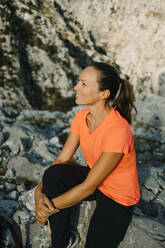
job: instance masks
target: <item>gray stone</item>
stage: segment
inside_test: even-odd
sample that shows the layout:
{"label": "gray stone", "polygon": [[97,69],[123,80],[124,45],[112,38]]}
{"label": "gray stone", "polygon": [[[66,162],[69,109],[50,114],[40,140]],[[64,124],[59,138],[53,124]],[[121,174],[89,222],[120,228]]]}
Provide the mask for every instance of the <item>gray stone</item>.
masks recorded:
{"label": "gray stone", "polygon": [[164,97],[165,97],[165,71],[162,71],[159,76],[159,82],[158,80],[159,86],[159,94]]}
{"label": "gray stone", "polygon": [[34,192],[36,187],[34,188],[29,191],[24,192],[19,198],[18,200],[22,202],[23,202],[23,203],[26,207],[26,208],[32,212],[33,213],[34,213],[35,207],[34,196]]}
{"label": "gray stone", "polygon": [[[165,190],[163,190],[158,196],[156,199],[156,202],[160,203],[164,208],[165,210],[165,201],[164,203],[165,195]],[[164,218],[165,220],[165,215]]]}
{"label": "gray stone", "polygon": [[134,216],[131,224],[123,241],[119,246],[119,248],[123,248],[127,247],[128,248],[135,248],[133,247],[140,248],[159,248],[164,247],[164,233],[165,229],[164,225],[156,221],[152,220],[148,218],[144,218],[136,216]]}
{"label": "gray stone", "polygon": [[22,209],[24,210],[19,210],[15,213],[13,217],[16,222],[19,223],[21,231],[22,237],[23,242],[24,246],[28,243],[29,247],[30,245],[33,247],[49,247],[50,245],[50,231],[49,226],[44,227],[40,225],[35,221],[34,217],[27,212],[26,209]]}
{"label": "gray stone", "polygon": [[0,191],[2,191],[6,188],[5,187],[2,183],[0,186]]}
{"label": "gray stone", "polygon": [[[41,180],[42,175],[47,166],[58,154],[61,148],[58,138],[65,136],[69,133],[69,128],[73,118],[77,111],[85,107],[77,106],[71,110],[73,95],[73,84],[82,69],[93,60],[116,64],[122,77],[129,77],[135,91],[138,114],[133,129],[137,151],[138,173],[141,189],[141,200],[134,212],[133,219],[125,238],[119,247],[124,248],[154,248],[165,247],[164,224],[165,214],[164,193],[165,185],[164,160],[165,133],[164,66],[164,42],[162,38],[164,34],[164,1],[160,0],[155,4],[150,0],[146,6],[145,1],[87,1],[75,0],[38,1],[32,0],[30,6],[27,0],[22,1],[9,1],[6,8],[6,1],[1,1],[0,9],[3,13],[1,23],[1,50],[2,64],[1,68],[0,113],[1,118],[0,129],[1,133],[0,138],[1,173],[0,180],[2,180],[1,189],[4,190],[4,185],[12,180],[14,186],[20,194],[18,202],[5,199],[6,194],[0,194],[0,210],[7,210],[10,214],[16,212],[14,216],[20,225],[23,236],[24,245],[35,248],[42,247],[46,248],[50,246],[50,231],[49,226],[43,228],[37,224],[34,218],[34,189],[28,191]],[[78,248],[84,248],[89,221],[95,206],[95,202],[82,202],[80,209],[80,215],[78,226],[81,238]],[[86,165],[83,157],[79,148],[74,157],[75,162]],[[64,108],[71,111],[64,113],[55,110]],[[11,172],[11,168],[15,169],[16,175]],[[18,32],[14,31],[17,26]],[[17,23],[21,23],[18,27]]]}
{"label": "gray stone", "polygon": [[6,178],[11,179],[15,178],[16,173],[14,169],[12,168],[8,168],[10,169],[7,169],[5,176]]}
{"label": "gray stone", "polygon": [[[165,105],[165,98],[163,97],[152,94],[148,94],[144,101],[143,102],[139,100],[139,101],[136,102],[136,106],[139,111],[138,110],[137,120],[146,124],[159,128],[163,129],[165,125],[165,117],[164,113]],[[144,107],[145,105],[145,109]]]}
{"label": "gray stone", "polygon": [[50,143],[55,145],[56,147],[61,148],[62,148],[62,146],[59,141],[59,138],[56,136],[54,137],[49,141]]}
{"label": "gray stone", "polygon": [[147,189],[150,190],[155,194],[156,194],[160,191],[160,187],[158,183],[156,178],[151,175],[147,178],[146,179],[144,184]]}
{"label": "gray stone", "polygon": [[37,164],[33,165],[29,162],[27,158],[23,157],[19,156],[21,157],[15,157],[11,159],[7,165],[8,168],[14,168],[16,172],[16,176],[23,179],[24,178],[29,180],[30,181],[39,182],[40,179],[44,171],[44,169],[41,165]]}
{"label": "gray stone", "polygon": [[2,145],[4,141],[4,137],[3,133],[0,133],[0,147]]}
{"label": "gray stone", "polygon": [[44,141],[41,141],[35,149],[36,150],[34,150],[36,154],[38,154],[46,160],[51,161],[53,161],[55,158],[54,154],[50,153],[48,148],[46,144],[48,142]]}
{"label": "gray stone", "polygon": [[65,114],[61,112],[57,111],[51,112],[47,111],[31,110],[25,110],[20,113],[20,114],[17,118],[17,120],[23,121],[27,121],[35,123],[40,122],[47,122],[45,123],[53,122],[59,119],[63,119],[65,118]]}
{"label": "gray stone", "polygon": [[[6,194],[4,193],[6,192],[1,191],[2,190],[4,189],[0,189],[0,195],[0,200],[4,199]],[[2,186],[4,185],[0,185],[1,186]]]}
{"label": "gray stone", "polygon": [[18,192],[24,192],[26,188],[25,189],[25,184],[20,184],[22,185],[17,185],[17,187],[16,187]]}
{"label": "gray stone", "polygon": [[8,213],[6,214],[9,214],[10,217],[18,208],[19,206],[19,203],[17,201],[13,200],[8,200],[4,199],[0,201],[0,212],[3,211]]}
{"label": "gray stone", "polygon": [[11,183],[5,182],[5,190],[7,191],[11,191],[15,189],[16,187],[17,186],[13,183]]}
{"label": "gray stone", "polygon": [[148,189],[144,186],[142,187],[141,185],[141,199],[143,199],[143,200],[148,202],[149,201],[153,200],[154,196],[155,196],[154,192],[149,189]]}
{"label": "gray stone", "polygon": [[19,193],[16,191],[12,191],[6,195],[6,199],[17,200],[18,199]]}

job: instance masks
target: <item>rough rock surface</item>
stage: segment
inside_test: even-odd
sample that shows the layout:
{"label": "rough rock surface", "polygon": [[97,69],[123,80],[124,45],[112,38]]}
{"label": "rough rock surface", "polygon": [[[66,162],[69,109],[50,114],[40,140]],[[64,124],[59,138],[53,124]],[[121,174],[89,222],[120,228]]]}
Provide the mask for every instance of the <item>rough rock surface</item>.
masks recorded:
{"label": "rough rock surface", "polygon": [[[1,156],[0,171],[0,211],[6,211],[9,215],[13,216],[20,225],[24,241],[25,247],[32,247],[36,248],[41,247],[49,247],[50,243],[50,231],[49,226],[43,227],[37,224],[34,215],[34,199],[33,195],[35,187],[41,178],[44,171],[50,163],[57,155],[68,132],[71,121],[74,115],[81,107],[76,107],[69,111],[65,114],[61,112],[36,111],[23,111],[15,120],[7,118],[0,122],[1,134],[1,141],[0,152]],[[150,113],[149,111],[156,96],[150,96],[143,102],[139,101],[136,105],[139,111],[138,120],[133,123],[132,128],[134,134],[138,165],[138,173],[141,191],[141,199],[134,211],[133,219],[130,225],[126,236],[123,242],[121,243],[120,248],[132,248],[136,247],[141,248],[154,248],[165,247],[165,197],[165,158],[164,154],[165,144],[165,132],[161,127],[159,121],[155,123],[155,119],[146,117],[146,113]],[[77,227],[81,237],[81,241],[78,247],[83,248],[90,219],[95,206],[95,202],[82,202],[82,203],[74,208],[72,222],[74,228],[78,222]],[[80,150],[74,155],[74,160],[85,165],[81,151]],[[140,108],[145,104],[146,108],[143,117]],[[157,97],[157,103],[163,104],[161,97]]]}
{"label": "rough rock surface", "polygon": [[122,75],[128,77],[134,86],[136,96],[142,98],[149,92],[165,96],[165,60],[164,56],[165,48],[165,31],[164,27],[165,23],[165,4],[164,0],[154,0],[150,1],[144,0],[127,0],[129,1],[122,0],[118,1],[114,0],[105,0],[101,1],[97,0],[91,1],[89,0],[79,1],[70,0],[72,1],[62,1],[64,9],[72,12],[77,21],[92,35],[98,46],[105,50],[108,57],[117,64],[120,68]]}
{"label": "rough rock surface", "polygon": [[29,0],[10,1],[4,0],[0,2],[0,11],[1,15],[0,22],[1,31],[0,36],[1,45],[0,50],[0,64],[1,68],[0,75],[1,86],[0,97],[6,105],[12,108],[12,115],[18,115],[22,109],[29,108],[53,110],[68,110],[69,106],[74,106],[73,94],[73,86],[81,69],[87,65],[93,60],[105,61],[114,64],[118,69],[122,77],[130,79],[135,91],[136,97],[142,99],[149,93],[165,96],[165,76],[164,41],[165,33],[164,29],[165,17],[165,5],[164,0],[155,0],[148,2],[145,0],[138,1],[134,0],[125,1],[107,0],[101,1],[97,0],[91,1],[87,0],[81,1],[68,0],[44,1]]}
{"label": "rough rock surface", "polygon": [[[157,248],[165,247],[165,125],[164,111],[165,107],[165,77],[164,40],[165,5],[164,0],[157,0],[149,1],[144,0],[136,1],[96,0],[92,1],[86,0],[82,1],[64,0],[49,1],[35,0],[23,0],[13,1],[1,0],[0,5],[0,118],[0,211],[5,211],[16,219],[21,228],[25,248],[47,248],[50,244],[50,231],[49,226],[45,227],[38,225],[34,217],[34,200],[33,195],[35,187],[41,178],[44,171],[50,163],[57,156],[68,133],[72,118],[79,108],[74,107],[73,92],[72,88],[81,69],[93,60],[109,62],[114,64],[124,78],[129,78],[134,87],[138,112],[136,120],[132,126],[137,154],[138,170],[141,192],[141,199],[134,211],[133,218],[125,238],[119,248]],[[82,202],[81,206],[75,206],[73,213],[73,227],[78,223],[78,228],[81,238],[78,248],[84,248],[85,239],[90,217],[95,207],[95,202]],[[79,149],[74,158],[77,162],[85,163]]]}
{"label": "rough rock surface", "polygon": [[63,111],[74,105],[73,94],[73,86],[81,69],[90,63],[93,59],[102,60],[104,56],[101,51],[96,51],[90,38],[89,34],[82,29],[80,24],[73,19],[71,14],[65,12],[57,1],[27,1],[29,0],[9,1],[4,0],[0,2],[0,11],[1,15],[0,24],[1,31],[0,36],[1,45],[0,50],[0,78],[1,84],[0,97],[7,106],[13,109],[13,115],[17,116],[21,110],[33,108],[35,109],[62,110]]}

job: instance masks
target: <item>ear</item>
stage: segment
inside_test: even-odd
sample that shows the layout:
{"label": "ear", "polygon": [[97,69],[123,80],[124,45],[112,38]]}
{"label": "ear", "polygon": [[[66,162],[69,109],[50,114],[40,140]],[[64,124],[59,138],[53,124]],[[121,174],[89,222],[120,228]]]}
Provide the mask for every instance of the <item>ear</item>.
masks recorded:
{"label": "ear", "polygon": [[106,89],[107,90],[101,91],[101,98],[105,100],[109,98],[110,96],[110,90]]}

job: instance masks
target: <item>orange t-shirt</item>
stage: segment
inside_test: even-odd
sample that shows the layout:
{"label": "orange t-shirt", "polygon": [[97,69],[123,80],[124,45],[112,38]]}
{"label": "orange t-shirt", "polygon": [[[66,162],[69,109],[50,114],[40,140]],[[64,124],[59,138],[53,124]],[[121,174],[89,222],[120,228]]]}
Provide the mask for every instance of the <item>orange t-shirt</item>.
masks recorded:
{"label": "orange t-shirt", "polygon": [[134,147],[134,143],[131,128],[126,119],[121,116],[118,111],[117,111],[112,108],[109,114],[104,120],[96,129],[91,135],[89,129],[86,122],[86,118],[89,112],[89,109],[80,110],[75,116],[72,122],[71,128],[71,132],[76,133],[80,135],[80,146],[83,152],[86,161],[90,168],[94,165],[102,153],[103,152],[115,152],[124,154],[122,158],[115,168],[98,187],[100,191],[117,202],[126,206],[134,205],[139,201],[140,195],[136,164],[136,153]]}

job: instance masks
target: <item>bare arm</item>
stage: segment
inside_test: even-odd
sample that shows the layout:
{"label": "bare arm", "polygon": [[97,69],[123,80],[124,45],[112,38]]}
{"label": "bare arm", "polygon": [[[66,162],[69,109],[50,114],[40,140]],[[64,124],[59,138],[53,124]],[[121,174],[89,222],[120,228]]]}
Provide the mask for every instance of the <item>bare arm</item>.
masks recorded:
{"label": "bare arm", "polygon": [[51,164],[51,165],[64,163],[68,163],[71,159],[77,149],[79,145],[80,141],[79,135],[71,132],[68,137],[64,145],[62,150],[58,156]]}
{"label": "bare arm", "polygon": [[[43,189],[42,180],[37,187],[35,191],[34,198],[35,196],[35,215],[39,223],[44,224],[46,220],[49,216],[50,215],[54,213],[57,213],[58,211],[54,206],[50,200],[42,193],[42,187]],[[70,134],[68,137],[62,150],[58,156],[52,163],[51,165],[68,163],[71,159],[72,157],[79,145],[79,135],[74,133],[70,133]]]}
{"label": "bare arm", "polygon": [[[51,165],[60,164],[64,164],[69,162],[77,149],[79,145],[80,140],[79,139],[79,135],[74,133],[70,133],[63,147],[63,148],[58,156],[51,164]],[[37,188],[37,190],[43,191],[42,190],[42,181],[41,181]]]}
{"label": "bare arm", "polygon": [[52,200],[53,204],[58,208],[61,209],[69,207],[79,202],[94,192],[96,189],[101,183],[112,171],[121,159],[123,155],[122,153],[117,153],[103,152],[102,154],[96,163],[92,168],[89,173],[85,181],[70,190],[59,196],[53,199]]}

